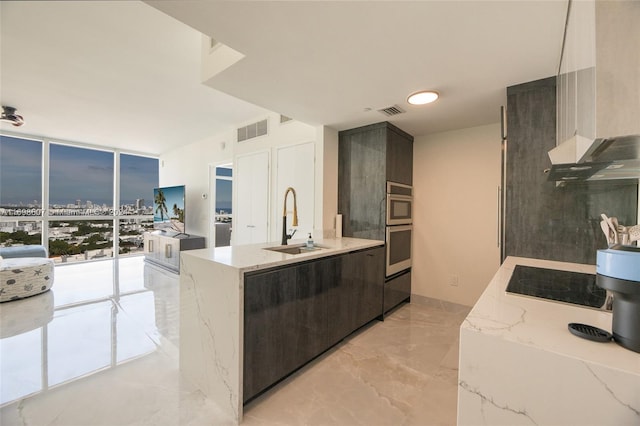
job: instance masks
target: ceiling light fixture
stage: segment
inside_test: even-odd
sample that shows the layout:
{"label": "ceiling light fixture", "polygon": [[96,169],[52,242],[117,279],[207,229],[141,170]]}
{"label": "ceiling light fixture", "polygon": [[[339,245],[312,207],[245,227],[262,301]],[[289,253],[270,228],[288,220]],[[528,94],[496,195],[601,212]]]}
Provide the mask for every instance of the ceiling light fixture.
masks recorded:
{"label": "ceiling light fixture", "polygon": [[407,99],[407,103],[414,105],[422,105],[434,102],[439,98],[438,92],[434,91],[421,91],[411,94]]}
{"label": "ceiling light fixture", "polygon": [[24,120],[23,117],[15,113],[16,112],[16,108],[8,106],[2,106],[3,111],[0,117],[0,121],[6,121],[10,123],[15,126],[20,126],[24,124]]}

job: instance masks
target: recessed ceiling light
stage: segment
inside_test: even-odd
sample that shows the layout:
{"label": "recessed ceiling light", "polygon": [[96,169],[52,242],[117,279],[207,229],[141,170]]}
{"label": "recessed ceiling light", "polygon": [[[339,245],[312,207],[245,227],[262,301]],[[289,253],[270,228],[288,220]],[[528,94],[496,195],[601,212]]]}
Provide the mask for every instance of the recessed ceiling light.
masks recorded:
{"label": "recessed ceiling light", "polygon": [[414,105],[422,105],[427,104],[433,102],[437,100],[439,96],[438,92],[432,91],[421,91],[411,94],[407,99],[407,103]]}

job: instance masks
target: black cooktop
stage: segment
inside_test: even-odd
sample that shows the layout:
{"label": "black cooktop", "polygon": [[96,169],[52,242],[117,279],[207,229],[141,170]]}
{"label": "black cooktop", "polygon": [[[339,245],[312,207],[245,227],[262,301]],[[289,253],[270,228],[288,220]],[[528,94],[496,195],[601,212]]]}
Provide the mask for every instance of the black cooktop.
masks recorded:
{"label": "black cooktop", "polygon": [[599,308],[604,306],[606,299],[606,291],[596,285],[596,276],[592,274],[556,270],[517,265],[507,287],[506,292],[541,298],[578,305]]}

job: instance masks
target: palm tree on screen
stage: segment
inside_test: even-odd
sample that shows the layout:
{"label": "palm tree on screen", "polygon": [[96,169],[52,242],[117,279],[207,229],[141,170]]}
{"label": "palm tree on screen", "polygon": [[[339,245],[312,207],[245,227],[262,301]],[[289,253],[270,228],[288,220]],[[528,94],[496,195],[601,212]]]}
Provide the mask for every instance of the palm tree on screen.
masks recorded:
{"label": "palm tree on screen", "polygon": [[166,199],[164,193],[160,188],[155,195],[154,200],[155,203],[157,207],[156,207],[155,211],[156,213],[160,212],[161,221],[164,221],[164,216],[166,213],[168,218],[168,210],[166,204]]}

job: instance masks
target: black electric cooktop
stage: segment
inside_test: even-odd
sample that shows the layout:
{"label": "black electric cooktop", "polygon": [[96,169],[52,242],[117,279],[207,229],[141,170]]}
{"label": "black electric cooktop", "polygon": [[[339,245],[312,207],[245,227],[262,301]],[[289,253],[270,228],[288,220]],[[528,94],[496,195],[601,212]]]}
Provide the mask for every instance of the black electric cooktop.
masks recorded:
{"label": "black electric cooktop", "polygon": [[606,300],[606,291],[596,285],[596,276],[592,274],[556,270],[517,265],[506,289],[507,292],[557,301],[600,309],[604,307]]}

